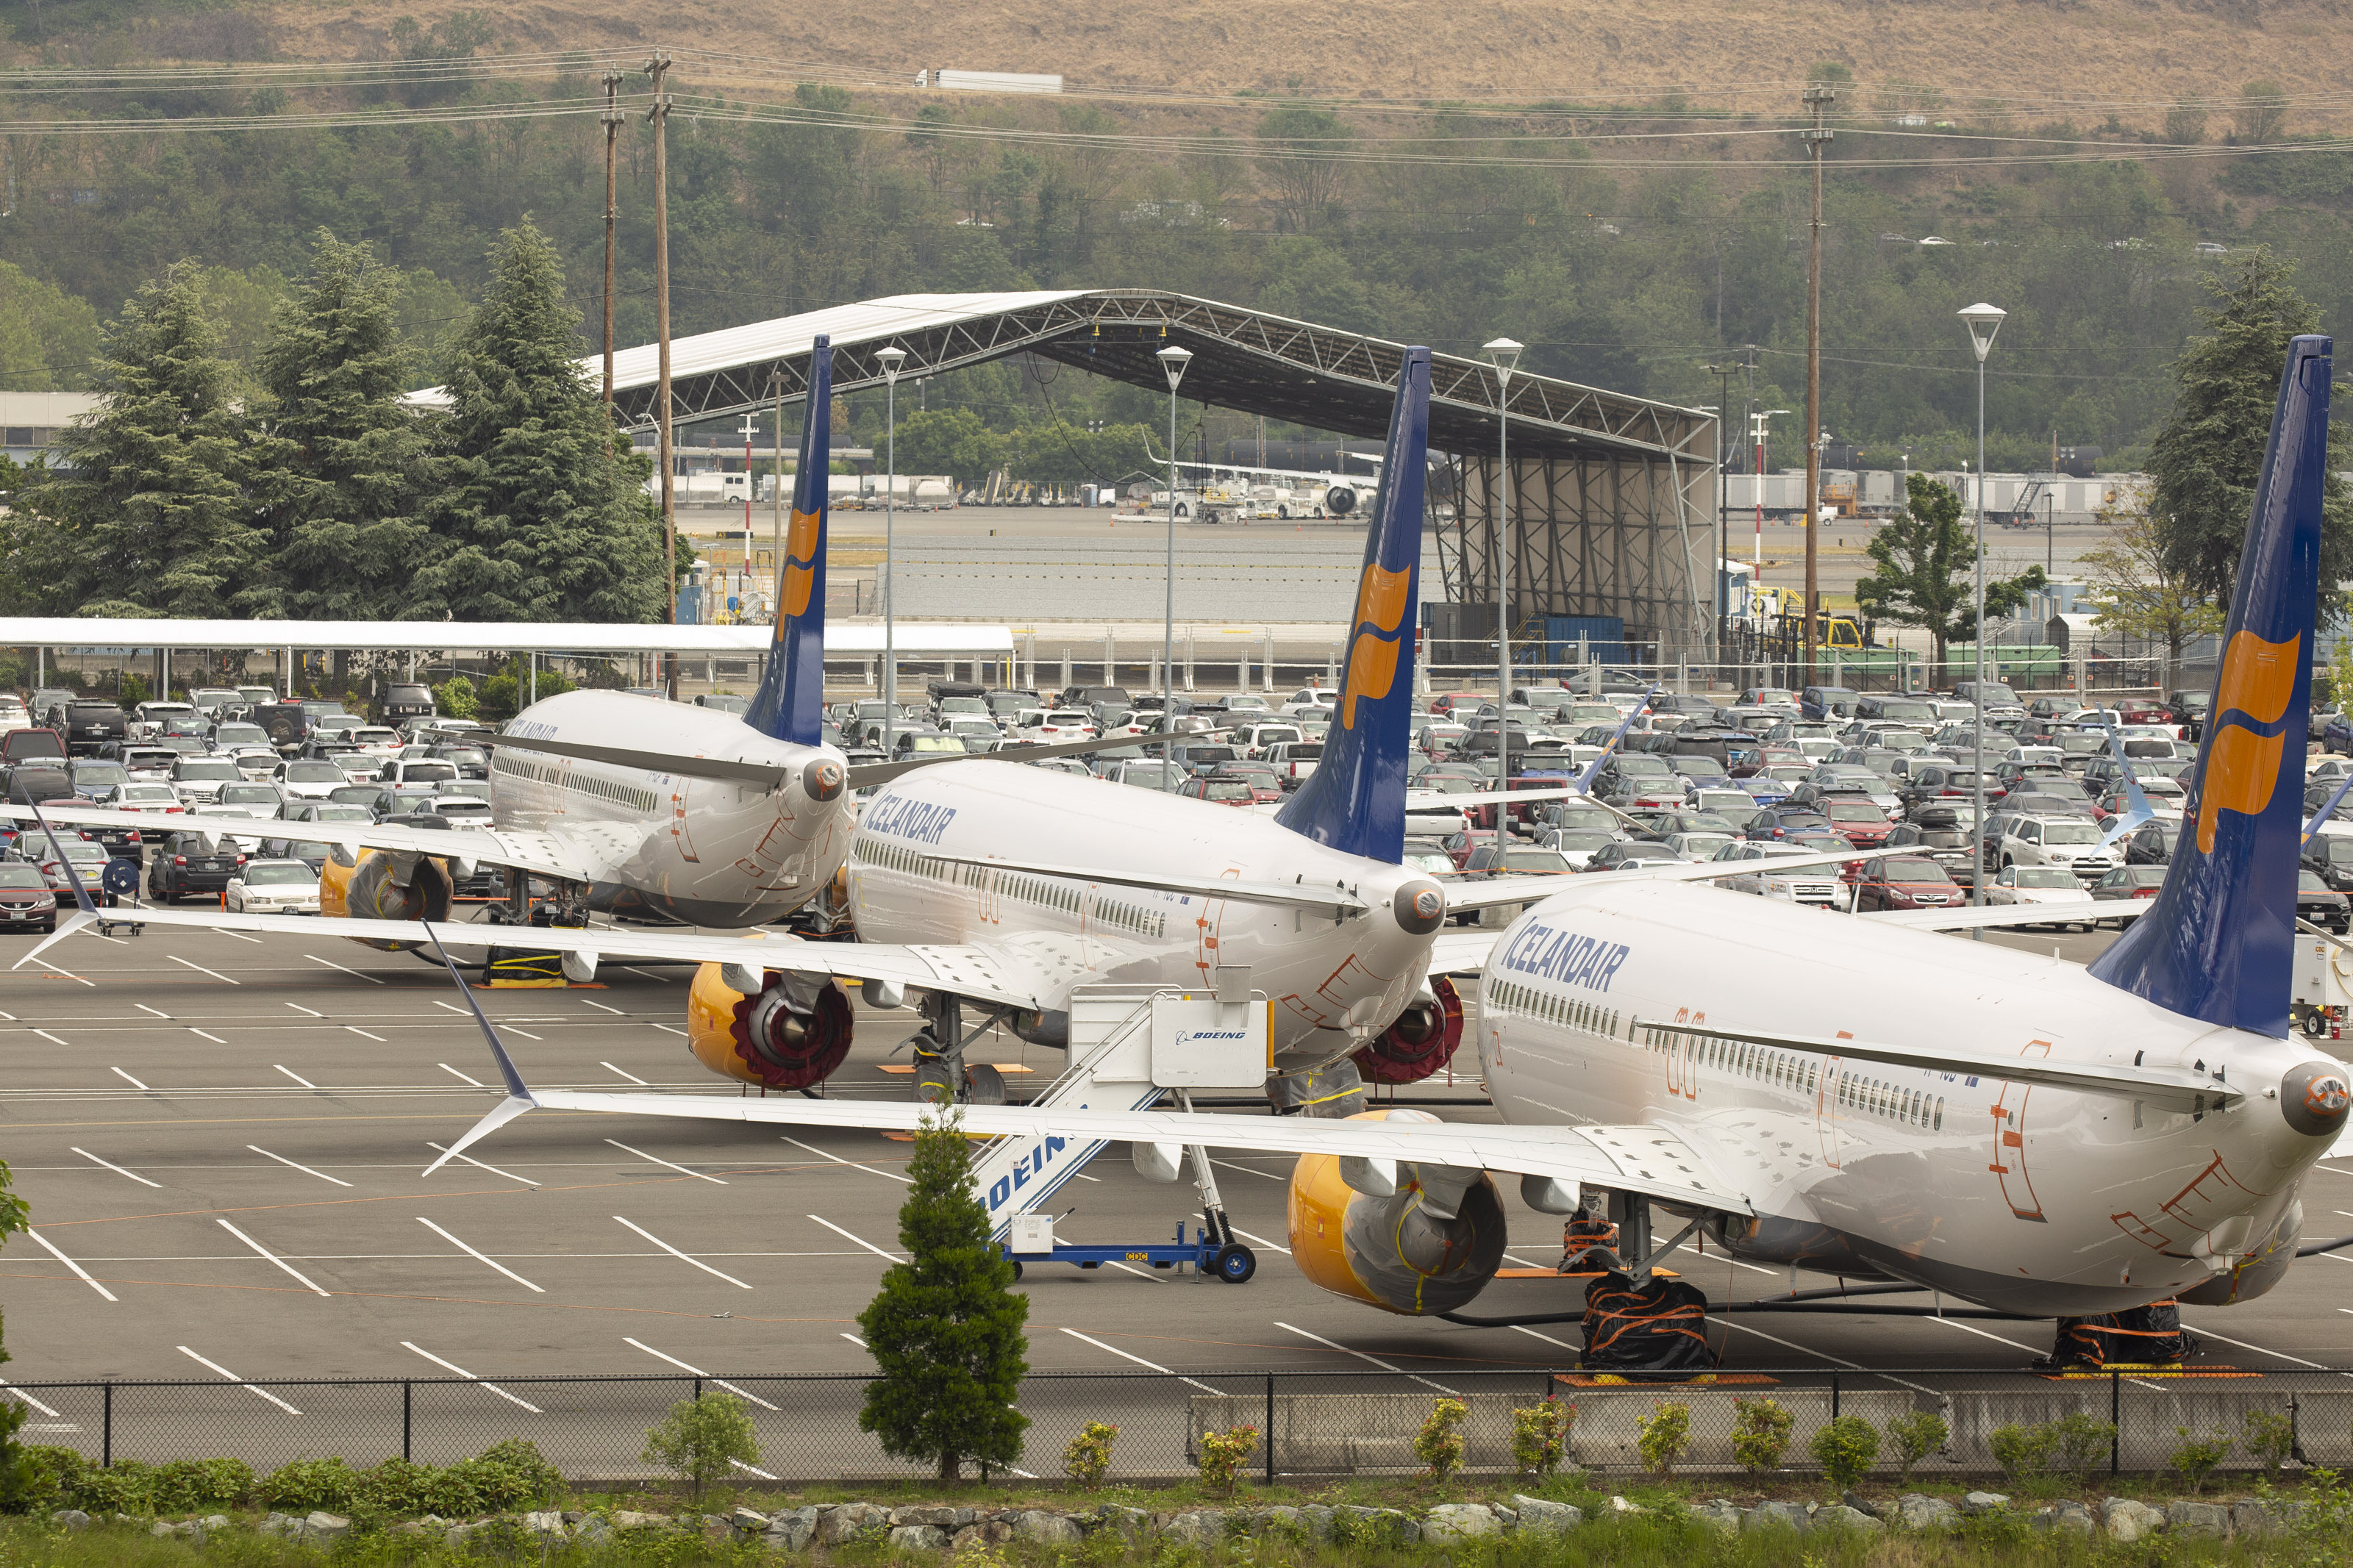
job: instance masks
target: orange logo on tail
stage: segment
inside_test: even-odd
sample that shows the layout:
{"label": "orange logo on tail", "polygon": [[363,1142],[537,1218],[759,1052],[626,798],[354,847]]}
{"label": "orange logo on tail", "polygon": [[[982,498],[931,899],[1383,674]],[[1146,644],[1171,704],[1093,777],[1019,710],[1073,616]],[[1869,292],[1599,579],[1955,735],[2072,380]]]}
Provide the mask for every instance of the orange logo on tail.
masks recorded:
{"label": "orange logo on tail", "polygon": [[1364,568],[1356,611],[1356,627],[1340,706],[1343,730],[1353,730],[1357,700],[1378,700],[1389,695],[1399,661],[1402,638],[1399,633],[1411,587],[1412,569],[1390,572],[1371,562]]}
{"label": "orange logo on tail", "polygon": [[[2243,630],[2232,637],[2222,664],[2212,705],[2217,727],[2210,746],[2200,787],[2198,841],[2201,853],[2212,850],[2220,811],[2258,815],[2269,804],[2278,783],[2285,734],[2262,735],[2243,724],[2268,725],[2278,722],[2289,706],[2298,668],[2301,635],[2275,644]],[[2245,723],[2229,724],[2234,714]]]}
{"label": "orange logo on tail", "polygon": [[820,512],[804,512],[796,508],[792,512],[787,535],[784,588],[784,612],[786,618],[796,618],[806,613],[812,594],[821,519]]}

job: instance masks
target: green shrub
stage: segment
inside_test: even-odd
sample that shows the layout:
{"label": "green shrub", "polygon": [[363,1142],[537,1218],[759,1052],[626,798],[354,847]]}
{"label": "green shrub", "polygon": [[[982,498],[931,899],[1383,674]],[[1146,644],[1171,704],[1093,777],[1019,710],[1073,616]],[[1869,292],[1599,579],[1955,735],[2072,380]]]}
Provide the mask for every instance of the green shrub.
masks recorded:
{"label": "green shrub", "polygon": [[1690,1406],[1681,1402],[1657,1402],[1652,1415],[1642,1420],[1637,1447],[1642,1462],[1654,1474],[1663,1478],[1672,1475],[1674,1466],[1690,1447]]}
{"label": "green shrub", "polygon": [[1880,1440],[1878,1430],[1866,1420],[1857,1415],[1841,1415],[1825,1424],[1814,1436],[1809,1447],[1830,1482],[1842,1490],[1856,1485],[1868,1472],[1876,1460]]}
{"label": "green shrub", "polygon": [[1065,1473],[1090,1491],[1099,1487],[1110,1469],[1113,1445],[1119,1433],[1118,1426],[1091,1421],[1066,1447],[1064,1464]]}
{"label": "green shrub", "polygon": [[0,1514],[28,1511],[23,1500],[28,1479],[28,1467],[25,1447],[16,1441],[16,1434],[27,1418],[30,1407],[18,1401],[0,1402]]}
{"label": "green shrub", "polygon": [[38,1517],[68,1505],[78,1488],[81,1476],[90,1466],[78,1451],[61,1447],[26,1446],[18,1448],[15,1497],[0,1506],[0,1511],[29,1513]]}
{"label": "green shrub", "polygon": [[351,1511],[360,1486],[360,1475],[340,1457],[291,1461],[263,1478],[256,1490],[259,1500],[270,1508],[290,1512],[322,1510],[345,1515]]}
{"label": "green shrub", "polygon": [[1556,1398],[1547,1397],[1536,1405],[1513,1410],[1512,1458],[1519,1473],[1542,1479],[1554,1475],[1566,1458],[1566,1441],[1573,1416],[1573,1407],[1564,1407]]}
{"label": "green shrub", "polygon": [[1255,1426],[1242,1426],[1225,1432],[1203,1432],[1199,1438],[1198,1468],[1204,1486],[1216,1489],[1220,1496],[1231,1497],[1234,1493],[1244,1464],[1256,1449],[1260,1436]]}
{"label": "green shrub", "polygon": [[153,1479],[153,1508],[158,1514],[171,1515],[203,1512],[242,1505],[253,1493],[257,1480],[251,1468],[239,1458],[173,1461],[155,1468]]}
{"label": "green shrub", "polygon": [[134,673],[125,673],[119,679],[117,690],[117,704],[126,711],[133,710],[139,704],[151,700],[151,689],[145,678]]}
{"label": "green shrub", "polygon": [[418,1465],[401,1458],[388,1458],[375,1467],[356,1475],[350,1506],[353,1518],[369,1524],[415,1518],[429,1512],[440,1512],[433,1505],[432,1484],[438,1474],[431,1467]]}
{"label": "green shrub", "polygon": [[2045,1462],[2048,1470],[2070,1477],[2079,1486],[2085,1484],[2092,1471],[2111,1457],[2117,1431],[2112,1424],[2078,1410],[2050,1424],[2051,1441]]}
{"label": "green shrub", "polygon": [[146,1466],[134,1461],[118,1461],[111,1468],[85,1467],[69,1500],[70,1505],[94,1515],[121,1513],[142,1518],[153,1514],[153,1472]]}
{"label": "green shrub", "polygon": [[469,678],[459,674],[447,682],[432,687],[438,716],[470,719],[477,717],[478,706],[475,688]]}
{"label": "green shrub", "polygon": [[[691,1482],[698,1498],[706,1483],[725,1479],[733,1465],[756,1463],[759,1452],[754,1424],[743,1401],[731,1394],[712,1392],[701,1397],[678,1400],[657,1426],[649,1429],[643,1458]],[[500,1450],[495,1448],[481,1457],[486,1462]]]}
{"label": "green shrub", "polygon": [[1989,1450],[2013,1488],[2042,1471],[2055,1436],[2046,1424],[2010,1424],[1996,1428],[1989,1436]]}
{"label": "green shrub", "polygon": [[1950,1435],[1949,1426],[1940,1414],[1933,1412],[1915,1412],[1889,1421],[1886,1427],[1889,1437],[1894,1441],[1902,1481],[1908,1485],[1914,1467],[1940,1449]]}
{"label": "green shrub", "polygon": [[2189,1484],[2194,1495],[2199,1493],[2233,1446],[2233,1439],[2218,1433],[2200,1439],[2185,1427],[2177,1427],[2177,1433],[2184,1441],[2169,1459],[2169,1466]]}
{"label": "green shrub", "polygon": [[1469,1414],[1467,1404],[1457,1398],[1440,1398],[1435,1403],[1412,1445],[1413,1455],[1426,1465],[1430,1479],[1441,1487],[1461,1468],[1466,1443],[1460,1428]]}
{"label": "green shrub", "polygon": [[2295,1444],[2295,1426],[2289,1417],[2274,1412],[2251,1409],[2243,1416],[2242,1443],[2245,1452],[2258,1463],[2267,1475],[2276,1477],[2292,1456]]}
{"label": "green shrub", "polygon": [[1790,1441],[1794,1421],[1792,1415],[1771,1399],[1736,1400],[1732,1441],[1734,1455],[1746,1470],[1760,1475],[1778,1468]]}

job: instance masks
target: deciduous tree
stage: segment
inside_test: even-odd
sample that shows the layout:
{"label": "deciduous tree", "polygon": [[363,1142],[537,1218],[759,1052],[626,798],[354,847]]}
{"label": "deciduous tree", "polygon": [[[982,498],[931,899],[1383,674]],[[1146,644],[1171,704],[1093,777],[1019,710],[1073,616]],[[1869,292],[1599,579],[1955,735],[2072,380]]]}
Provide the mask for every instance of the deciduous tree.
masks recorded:
{"label": "deciduous tree", "polygon": [[[1855,584],[1857,605],[1868,617],[1926,630],[1934,641],[1934,664],[1942,668],[1952,641],[1976,637],[1975,572],[1978,555],[1971,531],[1962,521],[1960,498],[1949,488],[1916,471],[1907,475],[1907,503],[1872,537],[1866,548],[1876,568]],[[2041,566],[2031,566],[2018,577],[1987,582],[1986,608],[1988,615],[2005,615],[2023,603],[2026,594],[2047,581]]]}
{"label": "deciduous tree", "polygon": [[2079,567],[2091,584],[2095,626],[2167,647],[2167,689],[2186,645],[2196,637],[2220,631],[2225,618],[2221,605],[2168,563],[2160,532],[2146,512],[2107,510],[2099,514],[2108,531],[2097,545],[2079,557]]}

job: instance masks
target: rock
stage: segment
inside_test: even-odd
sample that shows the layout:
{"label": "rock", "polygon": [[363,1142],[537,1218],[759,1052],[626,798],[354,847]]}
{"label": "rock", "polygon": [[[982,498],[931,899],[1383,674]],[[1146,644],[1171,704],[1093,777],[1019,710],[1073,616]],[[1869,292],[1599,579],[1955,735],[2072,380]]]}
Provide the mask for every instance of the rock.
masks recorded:
{"label": "rock", "polygon": [[480,1526],[475,1523],[458,1523],[450,1526],[444,1533],[445,1543],[454,1548],[462,1548],[470,1538]]}
{"label": "rock", "polygon": [[767,1516],[745,1506],[737,1505],[727,1517],[728,1522],[737,1532],[747,1535],[764,1533],[770,1524]]}
{"label": "rock", "polygon": [[628,1510],[619,1510],[613,1515],[612,1523],[615,1530],[652,1529],[667,1527],[672,1522],[671,1516],[662,1513]]}
{"label": "rock", "polygon": [[1304,1537],[1304,1523],[1297,1508],[1284,1505],[1278,1505],[1250,1513],[1245,1529],[1250,1533],[1271,1532],[1297,1537]]}
{"label": "rock", "polygon": [[[611,1541],[615,1532],[611,1522],[600,1513],[588,1512],[581,1514],[573,1526],[575,1538],[592,1546],[604,1544]],[[567,1521],[572,1521],[574,1510],[566,1513]]]}
{"label": "rock", "polygon": [[2007,1509],[2010,1501],[2009,1495],[1972,1490],[1963,1498],[1959,1506],[1962,1512],[1973,1517],[2000,1511]]}
{"label": "rock", "polygon": [[178,1533],[178,1527],[173,1523],[158,1521],[150,1527],[150,1535],[155,1537],[170,1537]]}
{"label": "rock", "polygon": [[855,1502],[824,1508],[818,1521],[815,1538],[818,1544],[828,1546],[843,1544],[857,1539],[881,1537],[890,1527],[890,1510],[868,1503]]}
{"label": "rock", "polygon": [[2079,1501],[2066,1500],[2048,1508],[2038,1510],[2030,1521],[2031,1528],[2042,1532],[2065,1532],[2090,1535],[2095,1529],[2094,1521],[2089,1510]]}
{"label": "rock", "polygon": [[1012,1526],[1000,1520],[990,1519],[979,1521],[956,1531],[951,1539],[951,1545],[959,1554],[973,1547],[996,1547],[1009,1543],[1013,1538]]}
{"label": "rock", "polygon": [[1332,1537],[1334,1526],[1334,1510],[1327,1505],[1311,1504],[1298,1509],[1302,1522],[1310,1539],[1318,1542],[1329,1541]]}
{"label": "rock", "polygon": [[808,1547],[815,1538],[820,1510],[814,1505],[786,1511],[781,1511],[770,1516],[768,1527],[763,1537],[764,1542],[772,1549],[799,1552]]}
{"label": "rock", "polygon": [[1106,1504],[1100,1507],[1094,1515],[1093,1525],[1095,1529],[1114,1531],[1132,1539],[1138,1539],[1150,1533],[1154,1526],[1153,1516],[1147,1511],[1125,1506]]}
{"label": "rock", "polygon": [[1017,1515],[1012,1521],[1012,1532],[1015,1539],[1044,1544],[1072,1545],[1079,1543],[1082,1538],[1081,1530],[1075,1521],[1061,1514],[1041,1510],[1028,1510]]}
{"label": "rock", "polygon": [[1961,1517],[1960,1511],[1950,1500],[1917,1493],[1905,1493],[1899,1497],[1893,1508],[1894,1522],[1906,1531],[1949,1531],[1957,1527]]}
{"label": "rock", "polygon": [[974,1509],[939,1506],[893,1508],[891,1511],[890,1522],[895,1528],[908,1526],[932,1526],[953,1531],[973,1523],[978,1516]]}
{"label": "rock", "polygon": [[1567,1534],[1584,1521],[1582,1510],[1574,1506],[1515,1494],[1511,1501],[1517,1513],[1516,1529],[1522,1533],[1544,1536]]}
{"label": "rock", "polygon": [[301,1521],[281,1512],[272,1511],[257,1527],[258,1533],[269,1536],[297,1536],[300,1532]]}
{"label": "rock", "polygon": [[1226,1510],[1201,1510],[1180,1512],[1170,1518],[1166,1532],[1173,1539],[1188,1544],[1209,1545],[1220,1541],[1227,1535],[1229,1523]]}
{"label": "rock", "polygon": [[1694,1518],[1727,1535],[1736,1534],[1742,1527],[1742,1511],[1737,1505],[1725,1499],[1717,1498],[1706,1500],[1692,1506],[1691,1512]]}
{"label": "rock", "polygon": [[1503,1504],[1489,1504],[1488,1506],[1506,1531],[1516,1529],[1520,1521],[1518,1510]]}
{"label": "rock", "polygon": [[1811,1514],[1812,1528],[1859,1531],[1868,1532],[1883,1532],[1886,1528],[1884,1522],[1874,1515],[1843,1503],[1823,1506]]}
{"label": "rock", "polygon": [[1348,1505],[1334,1509],[1335,1531],[1344,1542],[1354,1544],[1400,1546],[1419,1543],[1421,1528],[1415,1520],[1397,1510]]}
{"label": "rock", "polygon": [[1842,1505],[1877,1520],[1883,1520],[1885,1510],[1882,1505],[1850,1489],[1842,1494],[1840,1500]]}
{"label": "rock", "polygon": [[1648,1514],[1651,1510],[1643,1506],[1634,1504],[1622,1496],[1611,1495],[1608,1502],[1609,1509],[1613,1515],[1627,1517]]}
{"label": "rock", "polygon": [[62,1509],[53,1511],[50,1517],[52,1522],[60,1525],[69,1531],[79,1531],[88,1527],[91,1523],[90,1516],[82,1510],[72,1509]]}
{"label": "rock", "polygon": [[2303,1521],[2306,1505],[2299,1500],[2274,1498],[2270,1500],[2242,1499],[2232,1510],[2233,1533],[2243,1538],[2293,1532]]}
{"label": "rock", "polygon": [[1742,1512],[1741,1528],[1744,1532],[1783,1527],[1801,1531],[1810,1528],[1811,1518],[1804,1505],[1783,1501],[1768,1501]]}
{"label": "rock", "polygon": [[949,1548],[949,1533],[940,1526],[926,1524],[893,1526],[890,1531],[887,1539],[892,1547],[930,1552],[944,1552]]}
{"label": "rock", "polygon": [[563,1514],[559,1511],[529,1511],[522,1516],[522,1528],[527,1534],[553,1537],[562,1539],[567,1534]]}
{"label": "rock", "polygon": [[2221,1538],[2229,1536],[2232,1520],[2230,1512],[2221,1505],[2177,1500],[2167,1510],[2167,1524],[2169,1531],[2185,1535]]}
{"label": "rock", "polygon": [[1431,1507],[1422,1522],[1422,1537],[1425,1542],[1450,1542],[1502,1533],[1502,1524],[1492,1510],[1482,1504],[1441,1504]]}
{"label": "rock", "polygon": [[331,1543],[341,1540],[350,1533],[351,1524],[349,1519],[315,1510],[301,1521],[301,1540],[315,1543]]}

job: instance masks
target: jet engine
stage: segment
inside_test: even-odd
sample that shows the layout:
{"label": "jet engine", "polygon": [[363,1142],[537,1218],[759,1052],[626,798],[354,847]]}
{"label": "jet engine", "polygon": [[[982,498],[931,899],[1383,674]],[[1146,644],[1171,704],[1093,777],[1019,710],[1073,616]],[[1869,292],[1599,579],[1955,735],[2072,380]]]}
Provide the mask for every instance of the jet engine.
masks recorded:
{"label": "jet engine", "polygon": [[1366,1079],[1385,1084],[1411,1083],[1427,1078],[1447,1067],[1461,1041],[1465,1013],[1458,991],[1445,976],[1431,976],[1429,995],[1417,997],[1380,1036],[1353,1054]]}
{"label": "jet engine", "polygon": [[1355,508],[1358,500],[1356,491],[1349,486],[1335,484],[1328,489],[1324,498],[1324,508],[1331,516],[1341,517],[1348,515]]}
{"label": "jet engine", "polygon": [[788,1089],[809,1088],[824,1080],[845,1059],[850,1045],[853,1016],[849,998],[838,983],[827,978],[768,971],[764,986],[754,994],[737,990],[722,979],[722,965],[706,963],[699,967],[691,988],[688,1006],[690,1049],[710,1071],[764,1088]]}
{"label": "jet engine", "polygon": [[[379,850],[353,851],[340,845],[332,845],[321,867],[321,910],[322,916],[392,921],[448,921],[454,889],[447,862],[428,857]],[[380,942],[353,938],[381,952],[412,952],[422,948],[423,942]]]}
{"label": "jet engine", "polygon": [[[1506,1244],[1505,1216],[1494,1184],[1484,1171],[1314,1154],[1297,1162],[1290,1185],[1289,1226],[1295,1262],[1307,1279],[1328,1291],[1403,1315],[1429,1315],[1457,1310],[1477,1296],[1499,1268]],[[1440,1119],[1416,1110],[1391,1108],[1348,1119],[1434,1121]]]}

